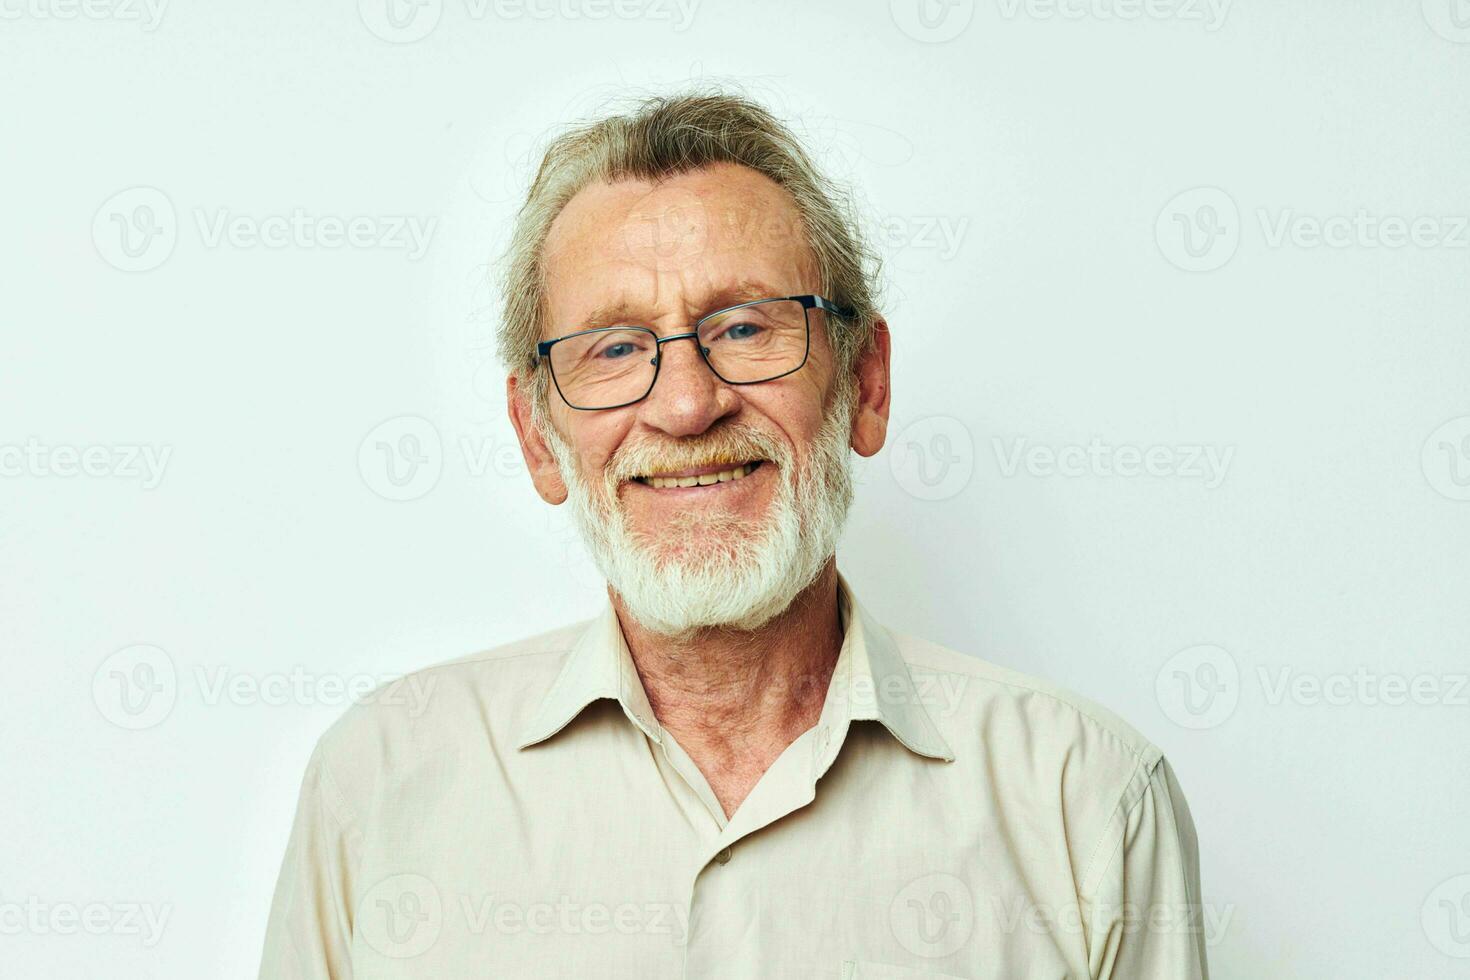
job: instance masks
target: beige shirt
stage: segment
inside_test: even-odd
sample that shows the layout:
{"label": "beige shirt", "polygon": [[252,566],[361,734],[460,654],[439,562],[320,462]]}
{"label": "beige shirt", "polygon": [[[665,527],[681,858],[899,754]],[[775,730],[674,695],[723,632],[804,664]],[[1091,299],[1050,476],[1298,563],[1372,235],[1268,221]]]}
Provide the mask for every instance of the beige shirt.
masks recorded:
{"label": "beige shirt", "polygon": [[598,619],[408,675],[353,708],[321,739],[309,763],[270,918],[260,976],[268,980],[428,978],[734,978],[738,980],[894,978],[1206,978],[1195,830],[1179,786],[1159,750],[1106,710],[1043,682],[884,628],[869,618],[839,575],[844,640],[819,722],[787,747],[728,821],[698,768],[654,717],[610,603]]}

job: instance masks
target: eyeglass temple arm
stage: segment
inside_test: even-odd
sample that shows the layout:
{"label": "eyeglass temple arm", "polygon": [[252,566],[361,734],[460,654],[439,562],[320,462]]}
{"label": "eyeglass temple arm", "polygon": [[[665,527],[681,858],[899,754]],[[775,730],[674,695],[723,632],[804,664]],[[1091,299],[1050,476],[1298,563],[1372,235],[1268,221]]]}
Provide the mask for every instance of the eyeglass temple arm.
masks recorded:
{"label": "eyeglass temple arm", "polygon": [[821,296],[812,295],[788,297],[788,298],[802,303],[803,307],[810,308],[815,307],[845,319],[851,319],[856,317],[856,311],[849,308],[840,307]]}

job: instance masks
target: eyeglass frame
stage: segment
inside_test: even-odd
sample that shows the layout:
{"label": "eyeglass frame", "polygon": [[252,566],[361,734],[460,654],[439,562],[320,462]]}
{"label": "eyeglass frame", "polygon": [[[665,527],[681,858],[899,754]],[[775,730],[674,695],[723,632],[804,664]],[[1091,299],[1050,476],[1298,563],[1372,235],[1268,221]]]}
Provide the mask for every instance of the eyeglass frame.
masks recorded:
{"label": "eyeglass frame", "polygon": [[[575,411],[606,411],[639,403],[650,395],[661,370],[663,344],[676,340],[693,339],[703,361],[709,369],[721,382],[731,385],[763,384],[790,375],[801,369],[809,359],[811,330],[809,311],[815,307],[846,321],[855,318],[856,312],[815,294],[780,296],[750,301],[719,309],[699,318],[691,331],[660,337],[650,328],[630,325],[613,325],[585,329],[537,343],[537,359],[546,363],[554,385],[564,404]],[[700,325],[710,320],[748,307],[786,301],[799,302],[803,309],[806,338],[802,358],[795,367],[774,376],[754,381],[729,381],[709,361],[709,349],[698,341]],[[561,388],[549,353],[556,344],[580,336],[617,330],[640,330],[654,336],[655,351],[652,363],[655,369],[653,377],[644,393],[636,399],[609,406],[587,407],[573,405]]]}

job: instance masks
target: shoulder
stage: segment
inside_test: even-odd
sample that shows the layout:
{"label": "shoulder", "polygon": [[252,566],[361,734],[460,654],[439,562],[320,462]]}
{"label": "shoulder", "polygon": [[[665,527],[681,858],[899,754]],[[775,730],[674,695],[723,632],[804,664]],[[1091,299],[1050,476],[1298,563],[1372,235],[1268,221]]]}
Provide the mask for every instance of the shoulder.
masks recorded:
{"label": "shoulder", "polygon": [[1037,812],[1057,812],[1066,831],[1068,854],[1076,882],[1090,884],[1119,847],[1128,826],[1137,819],[1146,799],[1188,820],[1183,798],[1161,749],[1116,713],[1096,702],[1045,679],[1013,670],[914,636],[893,634],[921,697],[928,688],[928,714],[950,744],[956,760],[954,774],[998,812],[1033,818]]}
{"label": "shoulder", "polygon": [[1045,678],[1014,670],[910,634],[892,634],[917,686],[930,688],[931,714],[947,733],[953,726],[945,724],[945,716],[956,725],[977,724],[993,735],[1003,734],[1074,748],[1093,744],[1125,761],[1152,768],[1163,754],[1160,749],[1123,718],[1106,707]]}
{"label": "shoulder", "polygon": [[582,621],[502,645],[417,669],[382,685],[356,700],[319,739],[314,758],[349,796],[356,796],[376,784],[389,769],[400,774],[446,750],[456,752],[471,744],[498,744],[509,739],[521,719],[536,707],[543,692],[553,683],[566,657],[589,623]]}

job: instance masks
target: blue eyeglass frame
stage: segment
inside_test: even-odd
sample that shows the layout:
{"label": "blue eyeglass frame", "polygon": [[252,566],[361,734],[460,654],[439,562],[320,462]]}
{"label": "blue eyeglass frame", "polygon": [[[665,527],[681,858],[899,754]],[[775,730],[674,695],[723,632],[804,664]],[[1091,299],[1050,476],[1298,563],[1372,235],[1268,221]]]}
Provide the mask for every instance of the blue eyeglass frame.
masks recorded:
{"label": "blue eyeglass frame", "polygon": [[[685,339],[693,339],[702,359],[713,374],[726,384],[735,385],[761,384],[787,376],[801,369],[809,358],[811,329],[809,311],[815,307],[844,320],[854,319],[857,313],[849,308],[841,307],[824,297],[814,294],[766,298],[738,304],[709,313],[695,322],[692,330],[659,338],[650,328],[624,325],[590,328],[538,343],[536,351],[538,361],[545,361],[559,395],[567,406],[577,411],[603,411],[629,406],[647,398],[656,383],[661,367],[661,347],[668,342]],[[709,349],[698,342],[698,330],[703,323],[736,310],[759,305],[792,300],[802,305],[806,330],[806,342],[801,360],[794,368],[777,375],[755,381],[732,381],[724,377],[709,360]],[[653,377],[644,393],[635,399],[609,406],[587,407],[574,405],[562,391],[549,355],[552,347],[563,341],[588,334],[630,329],[641,330],[653,335],[655,342],[655,354],[651,361],[655,369]]]}

